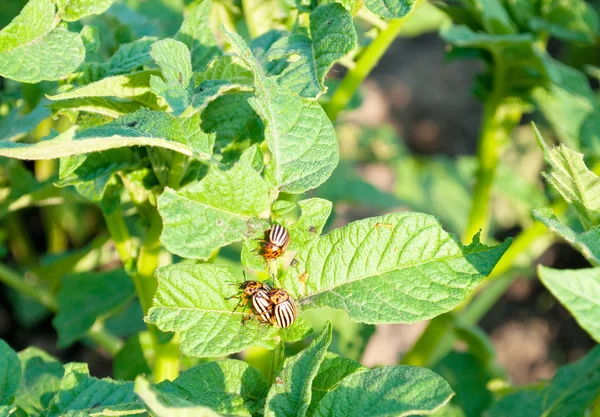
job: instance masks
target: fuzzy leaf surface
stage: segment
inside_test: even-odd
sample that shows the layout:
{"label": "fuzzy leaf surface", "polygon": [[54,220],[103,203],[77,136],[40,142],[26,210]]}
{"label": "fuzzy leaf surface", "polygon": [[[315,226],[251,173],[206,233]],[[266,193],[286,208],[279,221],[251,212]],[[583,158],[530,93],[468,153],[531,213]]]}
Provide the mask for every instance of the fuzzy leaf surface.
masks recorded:
{"label": "fuzzy leaf surface", "polygon": [[412,11],[417,0],[365,0],[365,4],[368,9],[375,14],[385,19],[392,19],[404,17]]}
{"label": "fuzzy leaf surface", "polygon": [[57,4],[60,17],[63,21],[73,22],[90,15],[96,15],[101,14],[109,8],[115,0],[57,0]]}
{"label": "fuzzy leaf surface", "polygon": [[188,8],[187,13],[181,27],[175,36],[175,39],[184,43],[190,51],[192,67],[194,71],[201,71],[205,69],[209,62],[214,58],[220,55],[221,51],[217,44],[217,41],[210,27],[210,16],[212,4],[212,0],[201,0],[194,3]]}
{"label": "fuzzy leaf surface", "polygon": [[305,416],[311,401],[313,380],[317,374],[320,366],[323,361],[332,337],[332,323],[328,322],[318,337],[305,349],[296,355],[286,359],[282,371],[279,375],[280,380],[271,386],[266,400],[265,417],[301,417]]}
{"label": "fuzzy leaf surface", "polygon": [[600,266],[600,226],[592,227],[589,231],[580,233],[576,232],[572,229],[558,220],[550,208],[544,207],[539,207],[533,210],[533,216],[549,228],[553,232],[564,239],[582,254],[593,266]]}
{"label": "fuzzy leaf surface", "polygon": [[269,188],[258,172],[245,163],[238,163],[228,171],[222,171],[216,167],[212,167],[206,177],[200,181],[178,191],[168,189],[159,197],[158,208],[163,220],[163,230],[160,241],[172,252],[187,258],[204,259],[208,258],[213,250],[253,235],[257,231],[265,230],[269,225],[258,216],[269,208]]}
{"label": "fuzzy leaf surface", "polygon": [[255,319],[249,320],[242,327],[241,320],[248,312],[247,308],[234,311],[238,299],[225,299],[239,293],[233,284],[240,284],[243,280],[243,276],[233,277],[228,268],[209,264],[187,265],[179,264],[158,269],[157,276],[159,285],[152,307],[149,311],[147,321],[157,325],[162,331],[176,331],[180,333],[182,353],[197,357],[214,357],[227,355],[251,346],[260,346],[270,349],[274,348],[282,336],[285,340],[292,341],[302,339],[308,331],[306,322],[298,319],[289,329],[282,329],[259,322]]}
{"label": "fuzzy leaf surface", "polygon": [[403,212],[356,221],[322,236],[296,255],[296,265],[290,268],[285,279],[286,287],[305,309],[326,306],[346,310],[353,320],[366,323],[410,323],[427,319],[451,310],[462,301],[493,268],[510,244],[510,239],[493,248],[480,243],[477,236],[471,245],[463,246],[456,237],[444,231],[438,221],[431,215]]}
{"label": "fuzzy leaf surface", "polygon": [[58,360],[45,352],[35,347],[30,347],[18,353],[18,355],[23,371],[23,376],[21,385],[16,395],[14,404],[31,415],[41,415],[44,410],[46,410],[54,394],[59,391],[62,378],[64,374],[64,367]]}
{"label": "fuzzy leaf surface", "polygon": [[337,416],[356,417],[368,415],[374,416],[398,417],[416,415],[427,415],[432,413],[449,401],[453,393],[447,382],[433,372],[425,368],[406,366],[385,366],[368,371],[355,373],[344,378],[334,390],[327,393],[320,402],[315,412],[315,417],[332,417]]}
{"label": "fuzzy leaf surface", "polygon": [[540,266],[538,271],[540,279],[550,291],[573,315],[582,328],[583,328],[598,342],[600,342],[600,325],[598,318],[600,315],[600,268],[591,268],[575,270],[559,270]]}
{"label": "fuzzy leaf surface", "polygon": [[563,197],[569,204],[573,205],[586,227],[600,225],[600,178],[588,169],[584,161],[584,155],[570,149],[562,144],[549,150],[536,127],[535,131],[538,141],[544,152],[546,160],[551,165],[551,171],[542,174],[547,180]]}
{"label": "fuzzy leaf surface", "polygon": [[18,356],[4,340],[0,339],[0,405],[7,405],[12,404],[13,399],[19,388],[21,381],[22,371],[20,362]]}
{"label": "fuzzy leaf surface", "polygon": [[277,42],[270,48],[267,56],[269,60],[286,58],[292,55],[299,55],[299,59],[289,64],[279,76],[279,82],[302,97],[311,98],[316,98],[325,91],[324,81],[325,77],[334,63],[356,48],[357,38],[351,14],[340,3],[330,3],[318,7],[310,13],[310,36],[302,31],[295,32]]}
{"label": "fuzzy leaf surface", "polygon": [[338,147],[334,129],[321,106],[313,100],[306,100],[296,96],[288,89],[279,85],[273,77],[267,77],[248,47],[239,35],[225,31],[225,37],[243,61],[254,73],[255,96],[249,99],[249,103],[259,115],[265,125],[265,137],[273,158],[269,168],[270,174],[283,192],[298,194],[318,186],[328,178],[339,161]]}
{"label": "fuzzy leaf surface", "polygon": [[260,372],[242,361],[230,359],[220,361],[204,363],[187,370],[172,383],[167,385],[168,391],[174,394],[179,393],[180,397],[195,405],[206,406],[219,413],[243,416],[250,416],[264,408],[264,399],[267,395],[269,389],[266,381]]}
{"label": "fuzzy leaf surface", "polygon": [[150,54],[154,60],[159,66],[162,72],[162,78],[159,76],[151,76],[150,80],[150,84],[152,91],[166,100],[175,115],[181,114],[191,103],[191,98],[194,88],[191,58],[189,49],[184,43],[171,39],[165,39],[154,43],[151,48]]}
{"label": "fuzzy leaf surface", "polygon": [[123,116],[110,123],[100,126],[78,131],[75,125],[58,136],[50,137],[33,144],[17,143],[9,141],[0,141],[0,156],[32,160],[57,158],[94,152],[123,147],[140,146],[149,146],[165,148],[199,159],[208,160],[210,156],[214,142],[214,137],[205,133],[200,129],[198,116],[186,119],[173,117],[163,112],[141,109],[134,113]]}

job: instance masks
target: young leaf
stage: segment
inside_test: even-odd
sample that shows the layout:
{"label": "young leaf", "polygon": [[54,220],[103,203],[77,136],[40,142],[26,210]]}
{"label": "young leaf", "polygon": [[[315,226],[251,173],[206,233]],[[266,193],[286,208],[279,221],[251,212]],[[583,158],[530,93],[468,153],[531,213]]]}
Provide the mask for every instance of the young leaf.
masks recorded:
{"label": "young leaf", "polygon": [[120,45],[117,50],[107,62],[101,64],[102,76],[106,77],[121,74],[126,74],[133,71],[138,68],[153,62],[150,52],[151,46],[156,42],[156,38],[150,37],[143,37],[132,42]]}
{"label": "young leaf", "polygon": [[332,337],[332,324],[328,322],[318,337],[305,349],[293,357],[287,358],[282,371],[279,375],[276,383],[272,385],[267,397],[264,417],[300,417],[305,415],[311,401],[312,393],[312,383],[323,361]]}
{"label": "young leaf", "polygon": [[593,227],[589,231],[581,233],[577,233],[569,227],[558,220],[550,208],[544,207],[537,207],[533,212],[534,217],[545,225],[556,234],[564,239],[582,254],[592,265],[600,267],[600,226]]}
{"label": "young leaf", "polygon": [[246,164],[238,163],[228,171],[222,171],[216,167],[212,167],[206,177],[200,181],[178,191],[166,189],[158,200],[158,208],[163,220],[163,227],[161,241],[168,250],[186,258],[207,259],[213,250],[251,236],[255,233],[266,229],[269,225],[261,217],[269,207],[269,188],[258,172]]}
{"label": "young leaf", "polygon": [[557,270],[540,266],[538,272],[540,279],[550,291],[573,315],[582,328],[583,328],[598,342],[600,342],[600,323],[598,320],[600,313],[600,268],[593,268],[574,270]]}
{"label": "young leaf", "polygon": [[96,15],[101,14],[109,8],[115,0],[57,0],[57,3],[59,14],[62,20],[69,22],[73,22],[90,15]]}
{"label": "young leaf", "polygon": [[[55,101],[61,101],[71,99],[78,99],[92,97],[111,97],[136,101],[149,107],[160,108],[157,104],[156,96],[150,94],[150,77],[158,72],[154,71],[141,71],[130,74],[111,76],[89,84],[59,94],[47,96],[48,99]],[[60,102],[55,104],[60,105]]]}
{"label": "young leaf", "polygon": [[217,41],[210,27],[210,16],[212,4],[212,0],[196,0],[187,10],[187,15],[184,20],[181,27],[175,36],[175,39],[184,43],[190,49],[192,66],[194,71],[203,71],[211,60],[222,53],[217,45]]}
{"label": "young leaf", "polygon": [[368,369],[357,362],[327,351],[326,354],[312,383],[312,397],[311,402],[306,414],[309,417],[313,416],[316,409],[320,401],[328,392],[333,391],[344,378],[355,373],[368,371]]}
{"label": "young leaf", "polygon": [[434,317],[455,308],[493,268],[510,244],[510,240],[492,248],[481,244],[476,235],[472,244],[465,247],[453,236],[445,232],[435,217],[424,214],[403,212],[356,221],[319,238],[296,255],[296,265],[290,268],[285,278],[286,288],[306,309],[324,306],[347,310],[353,320],[368,323],[410,323]]}
{"label": "young leaf", "polygon": [[14,397],[18,390],[21,383],[22,369],[17,355],[4,340],[0,339],[0,405],[7,405],[12,404]]}
{"label": "young leaf", "polygon": [[[107,412],[114,408],[136,410],[141,409],[141,404],[133,391],[133,382],[123,382],[107,379],[98,379],[90,376],[86,364],[71,363],[65,366],[65,375],[62,379],[60,389],[53,399],[45,416],[50,417],[59,417],[63,416],[74,417],[86,417],[94,413]],[[140,413],[129,413],[132,415]]]}
{"label": "young leaf", "polygon": [[60,135],[45,139],[34,144],[15,143],[8,141],[0,141],[0,156],[5,156],[21,159],[50,159],[82,154],[129,146],[150,146],[166,148],[199,159],[208,160],[212,152],[214,137],[203,132],[200,128],[198,115],[187,119],[173,117],[163,112],[141,109],[134,113],[123,116],[112,122],[100,126],[78,131],[75,125]]}
{"label": "young leaf", "polygon": [[274,348],[282,336],[289,341],[298,340],[306,335],[306,323],[298,319],[292,326],[280,335],[279,328],[258,322],[256,318],[246,321],[242,327],[241,322],[248,312],[248,308],[235,310],[238,299],[226,299],[240,292],[233,284],[239,285],[243,280],[241,276],[233,277],[227,268],[209,264],[187,265],[178,264],[161,268],[157,271],[158,289],[152,307],[149,311],[147,321],[157,325],[162,331],[176,331],[180,333],[182,352],[190,356],[203,357],[213,357],[231,354],[251,346],[260,346],[270,349]]}
{"label": "young leaf", "polygon": [[476,3],[481,13],[482,23],[487,33],[500,35],[509,34],[513,34],[517,32],[516,26],[511,19],[503,4],[498,0],[477,0]]}
{"label": "young leaf", "polygon": [[365,0],[365,4],[370,11],[379,16],[386,19],[392,19],[404,17],[412,11],[417,0]]}
{"label": "young leaf", "polygon": [[273,158],[269,166],[270,174],[278,185],[281,191],[294,194],[302,193],[321,184],[329,177],[339,160],[338,148],[334,128],[320,105],[314,101],[305,100],[296,96],[286,88],[278,85],[274,79],[266,76],[252,55],[248,47],[237,34],[225,32],[225,37],[248,67],[252,69],[255,79],[255,97],[248,100],[265,124],[265,137]]}
{"label": "young leaf", "polygon": [[310,13],[310,36],[303,31],[298,31],[276,42],[269,50],[267,56],[268,60],[285,58],[291,55],[299,55],[299,59],[289,64],[285,70],[278,77],[279,83],[285,86],[302,97],[315,98],[325,92],[324,79],[333,64],[353,50],[356,46],[357,38],[351,14],[341,5],[337,3],[332,3],[320,6]]}
{"label": "young leaf", "polygon": [[135,392],[143,401],[146,405],[148,409],[152,411],[157,417],[221,417],[221,415],[206,407],[196,406],[189,402],[171,394],[161,392],[156,388],[151,386],[143,377],[139,376],[135,382]]}
{"label": "young leaf", "polygon": [[83,336],[92,326],[99,316],[105,315],[120,306],[134,295],[134,286],[129,276],[121,268],[110,272],[84,273],[67,276],[63,281],[61,288],[57,295],[59,310],[52,323],[57,330],[59,336],[58,343],[59,347],[66,347]]}
{"label": "young leaf", "polygon": [[427,415],[432,413],[449,401],[453,393],[447,382],[433,372],[425,368],[405,366],[385,366],[368,371],[353,373],[342,380],[334,390],[327,393],[320,402],[315,412],[314,417],[332,417],[343,416],[347,417],[372,416],[396,416]]}
{"label": "young leaf", "polygon": [[239,416],[252,415],[260,411],[264,406],[264,400],[268,392],[268,385],[261,373],[242,361],[230,359],[220,361],[204,363],[189,369],[167,386],[170,393],[180,393],[180,397],[195,405],[206,406],[220,413]]}
{"label": "young leaf", "polygon": [[15,415],[13,414],[17,409],[17,408],[13,406],[0,406],[0,417],[9,417]]}
{"label": "young leaf", "polygon": [[573,205],[586,227],[600,225],[600,200],[598,196],[600,192],[600,178],[588,169],[583,159],[584,155],[571,150],[562,144],[551,149],[547,147],[539,131],[534,125],[535,134],[547,160],[552,169],[549,173],[542,173],[546,179],[563,197],[569,204]]}
{"label": "young leaf", "polygon": [[55,16],[55,8],[51,0],[31,0],[25,6],[19,15],[9,24],[0,31],[0,75],[21,82],[34,83],[44,80],[57,80],[74,71],[85,58],[85,49],[80,35],[69,31],[63,28],[56,28],[58,21]]}
{"label": "young leaf", "polygon": [[47,408],[54,394],[59,391],[64,371],[63,365],[55,358],[40,349],[34,347],[30,347],[18,353],[18,355],[23,371],[23,376],[21,384],[15,398],[14,404],[26,412],[30,415],[41,415]]}
{"label": "young leaf", "polygon": [[152,75],[150,79],[150,84],[152,91],[166,100],[175,115],[179,115],[190,105],[194,87],[190,51],[184,43],[171,39],[166,39],[154,43],[151,48],[150,54],[154,60],[159,66],[162,72],[162,77]]}
{"label": "young leaf", "polygon": [[302,248],[319,237],[332,210],[332,202],[318,198],[312,198],[298,202],[301,211],[301,215],[293,225],[289,227],[290,238],[290,250],[298,250],[298,248]]}

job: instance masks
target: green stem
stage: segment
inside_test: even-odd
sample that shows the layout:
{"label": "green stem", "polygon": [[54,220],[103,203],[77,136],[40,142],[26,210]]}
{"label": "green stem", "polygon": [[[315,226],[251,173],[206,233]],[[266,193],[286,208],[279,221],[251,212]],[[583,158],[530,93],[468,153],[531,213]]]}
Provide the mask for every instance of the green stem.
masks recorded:
{"label": "green stem", "polygon": [[[153,369],[154,378],[156,383],[165,380],[175,380],[179,374],[180,366],[179,361],[180,357],[179,352],[179,338],[178,334],[174,334],[170,341],[166,343],[161,343],[157,340],[155,340],[155,357]],[[154,337],[157,337],[156,332]]]}
{"label": "green stem", "polygon": [[522,114],[522,105],[492,97],[484,104],[484,110],[481,135],[479,140],[478,159],[479,164],[467,226],[462,238],[463,242],[469,243],[474,235],[481,229],[481,240],[485,241],[489,230],[490,202],[491,191],[500,157],[501,146],[509,140],[512,130],[517,126]]}
{"label": "green stem", "polygon": [[24,229],[22,225],[21,213],[15,213],[8,214],[5,224],[7,228],[9,241],[9,248],[15,260],[21,265],[30,266],[37,264],[37,255],[34,250],[34,246],[28,234],[24,233]]}
{"label": "green stem", "polygon": [[285,343],[282,339],[276,346],[274,350],[271,353],[271,362],[269,372],[269,380],[271,385],[274,383],[277,377],[283,368],[283,364],[285,359]]}
{"label": "green stem", "polygon": [[176,152],[173,153],[173,158],[170,165],[170,171],[169,176],[167,180],[167,186],[173,189],[177,189],[183,176],[185,160],[185,156],[183,154]]}
{"label": "green stem", "polygon": [[[58,308],[58,304],[53,294],[46,288],[38,283],[28,282],[17,272],[0,262],[0,282],[1,282],[19,292],[30,297],[51,311],[56,312]],[[88,332],[87,336],[107,351],[113,356],[122,348],[123,342],[117,337],[104,328],[101,322],[97,321]]]}
{"label": "green stem", "polygon": [[117,251],[126,271],[131,272],[133,265],[133,248],[129,232],[124,220],[120,207],[117,207],[111,214],[104,214],[105,221],[109,232],[114,242]]}
{"label": "green stem", "polygon": [[154,274],[158,265],[158,257],[160,249],[160,243],[159,239],[162,229],[162,222],[158,212],[154,212],[151,219],[151,223],[141,247],[137,263],[137,272],[132,275],[140,301],[144,315],[146,315],[150,307],[157,288],[157,282]]}
{"label": "green stem", "polygon": [[342,81],[330,100],[324,108],[330,120],[335,120],[340,112],[345,108],[355,93],[357,89],[363,81],[377,64],[383,55],[398,35],[405,22],[407,17],[396,19],[389,22],[386,29],[380,32],[378,35],[360,56],[355,67],[346,74]]}

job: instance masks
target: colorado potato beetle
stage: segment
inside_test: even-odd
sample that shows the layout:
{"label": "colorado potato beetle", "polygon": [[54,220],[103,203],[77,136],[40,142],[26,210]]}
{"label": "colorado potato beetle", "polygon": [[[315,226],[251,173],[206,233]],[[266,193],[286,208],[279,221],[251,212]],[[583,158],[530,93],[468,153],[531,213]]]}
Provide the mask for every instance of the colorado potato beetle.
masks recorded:
{"label": "colorado potato beetle", "polygon": [[272,228],[266,233],[265,243],[262,249],[262,254],[266,260],[275,260],[284,254],[290,242],[290,236],[288,230],[284,227],[278,224],[274,224]]}
{"label": "colorado potato beetle", "polygon": [[270,301],[273,305],[273,310],[271,316],[270,322],[273,326],[276,320],[278,325],[283,328],[289,327],[295,320],[297,315],[297,309],[295,303],[289,294],[284,289],[275,288],[268,291],[268,296]]}
{"label": "colorado potato beetle", "polygon": [[236,310],[241,306],[245,306],[249,300],[251,301],[253,313],[245,317],[242,322],[246,321],[254,315],[256,315],[261,322],[271,322],[271,313],[273,306],[268,296],[268,292],[272,288],[267,284],[262,282],[246,280],[239,285],[239,289],[243,291],[241,295],[234,295],[226,299],[239,298],[240,300],[234,310]]}

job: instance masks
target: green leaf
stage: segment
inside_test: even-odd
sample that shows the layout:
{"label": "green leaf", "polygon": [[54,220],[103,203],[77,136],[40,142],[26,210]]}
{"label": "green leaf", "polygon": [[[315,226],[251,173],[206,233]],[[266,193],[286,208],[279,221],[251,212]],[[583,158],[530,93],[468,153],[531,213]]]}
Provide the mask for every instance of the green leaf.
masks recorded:
{"label": "green leaf", "polygon": [[63,28],[56,28],[58,21],[55,16],[54,5],[51,0],[30,0],[16,18],[0,31],[0,75],[21,82],[34,83],[44,80],[57,80],[74,71],[85,58],[85,50],[80,35],[69,31]]}
{"label": "green leaf", "polygon": [[451,402],[461,407],[467,417],[480,417],[485,410],[489,408],[493,401],[493,395],[487,387],[488,382],[493,379],[494,375],[486,367],[487,364],[481,361],[473,354],[469,352],[458,352],[452,351],[441,360],[433,369],[438,374],[448,382],[455,394]]}
{"label": "green leaf", "polygon": [[175,115],[181,114],[191,103],[191,98],[194,88],[191,58],[189,49],[184,43],[171,39],[165,39],[154,43],[151,48],[150,54],[154,60],[159,66],[162,72],[162,78],[158,76],[151,76],[150,80],[150,84],[152,91],[166,100]]}
{"label": "green leaf", "polygon": [[586,227],[600,225],[600,200],[597,196],[600,192],[600,178],[588,169],[584,161],[583,154],[573,151],[562,144],[557,147],[548,149],[539,131],[534,127],[537,139],[544,152],[545,158],[551,167],[550,172],[542,173],[546,179],[563,197],[569,204],[573,205]]}
{"label": "green leaf", "polygon": [[546,84],[548,77],[548,72],[543,54],[539,51],[531,34],[519,34],[491,35],[475,32],[467,27],[459,24],[442,31],[442,36],[446,41],[458,47],[481,49],[490,53],[494,62],[493,71],[502,71],[494,74],[495,79],[502,80],[503,91],[494,92],[505,96],[526,94],[533,87]]}
{"label": "green leaf", "polygon": [[542,398],[539,392],[531,390],[526,390],[507,395],[493,405],[486,413],[486,417],[504,417],[508,416],[515,417],[521,417],[542,416]]}
{"label": "green leaf", "polygon": [[531,17],[529,25],[532,30],[538,32],[547,32],[552,36],[565,41],[578,42],[584,42],[593,46],[596,37],[600,34],[600,20],[592,5],[587,3],[583,0],[549,0],[544,2],[542,7],[540,7],[540,15]]}
{"label": "green leaf", "polygon": [[318,337],[305,349],[296,355],[286,359],[283,369],[279,375],[276,383],[272,385],[267,397],[265,411],[265,417],[281,417],[304,416],[310,404],[312,395],[312,383],[319,370],[320,365],[323,361],[332,337],[332,324],[328,322]]}
{"label": "green leaf", "polygon": [[258,216],[264,216],[269,206],[269,187],[257,171],[243,163],[238,163],[228,171],[222,171],[217,167],[212,167],[202,180],[178,191],[166,189],[158,200],[158,208],[163,220],[163,227],[161,241],[168,250],[185,258],[207,259],[213,250],[226,245],[249,237],[268,228],[267,222]]}
{"label": "green leaf", "polygon": [[108,272],[90,273],[84,273],[67,276],[63,279],[62,285],[57,295],[59,312],[53,320],[53,324],[59,334],[58,345],[62,347],[68,346],[83,336],[92,326],[99,317],[107,314],[121,306],[134,295],[134,287],[130,278],[122,268]]}
{"label": "green leaf", "polygon": [[190,49],[192,66],[194,71],[200,71],[204,70],[209,62],[214,58],[221,55],[221,50],[217,45],[217,41],[210,27],[210,16],[212,4],[212,0],[196,0],[186,11],[187,14],[183,22],[181,27],[175,36],[175,39],[184,43]]}
{"label": "green leaf", "polygon": [[593,91],[585,74],[556,60],[547,57],[547,65],[552,83],[546,88],[537,88],[531,93],[536,105],[540,109],[561,141],[571,148],[584,152],[591,152],[596,155],[600,155],[599,135],[597,126],[600,126],[600,106],[594,91]]}
{"label": "green leaf", "polygon": [[539,221],[543,223],[553,232],[564,239],[587,258],[590,263],[595,266],[600,266],[600,226],[594,227],[587,232],[577,233],[569,227],[558,220],[550,208],[542,207],[538,207],[533,212],[533,216]]}
{"label": "green leaf", "polygon": [[55,95],[47,96],[49,100],[59,101],[93,97],[111,97],[135,101],[150,107],[158,108],[156,97],[150,91],[150,77],[157,72],[153,71],[142,71],[131,74],[111,76],[89,84]]}
{"label": "green leaf", "polygon": [[113,365],[113,374],[116,379],[123,380],[134,380],[139,375],[150,375],[151,371],[149,364],[153,358],[154,353],[151,336],[149,332],[140,332],[128,338],[123,347],[114,358]]}
{"label": "green leaf", "polygon": [[16,140],[20,138],[37,127],[43,120],[50,116],[50,110],[46,107],[47,101],[43,99],[35,108],[26,114],[22,114],[23,108],[25,106],[17,106],[11,109],[9,113],[0,119],[0,141],[7,140]]}
{"label": "green leaf", "polygon": [[586,356],[574,363],[559,368],[550,385],[540,391],[525,390],[506,396],[496,403],[487,413],[487,417],[503,417],[507,416],[524,417],[536,416],[553,417],[572,417],[586,415],[586,411],[590,408],[597,397],[600,386],[600,346],[595,346]]}
{"label": "green leaf", "polygon": [[62,20],[69,22],[73,22],[90,15],[96,15],[101,14],[109,8],[115,0],[57,0],[57,3],[59,14]]}
{"label": "green leaf", "polygon": [[312,383],[312,397],[310,405],[306,413],[309,417],[313,416],[318,404],[327,393],[334,390],[344,378],[352,374],[360,372],[368,371],[368,369],[357,362],[327,351],[325,356]]}
{"label": "green leaf", "polygon": [[264,400],[268,392],[268,384],[260,372],[242,361],[230,359],[220,361],[204,363],[187,370],[168,386],[171,393],[179,393],[180,397],[195,405],[208,407],[220,413],[242,416],[253,415],[264,408]]}
{"label": "green leaf", "polygon": [[598,342],[600,342],[600,324],[598,320],[600,312],[600,268],[593,268],[574,270],[557,270],[540,266],[538,272],[540,279],[550,291],[573,315],[582,328],[583,328]]}
{"label": "green leaf", "polygon": [[0,417],[8,417],[15,414],[13,414],[17,409],[17,408],[13,406],[0,406]]}
{"label": "green leaf", "polygon": [[251,346],[260,346],[270,349],[274,349],[282,336],[289,341],[298,340],[306,335],[306,323],[298,319],[291,328],[281,332],[279,328],[262,323],[255,319],[249,320],[242,327],[241,320],[249,311],[242,309],[234,310],[238,301],[235,299],[225,300],[240,292],[232,284],[240,284],[243,280],[243,276],[233,277],[228,268],[209,264],[187,265],[180,264],[161,268],[157,271],[158,289],[152,307],[149,311],[147,321],[157,325],[162,331],[176,331],[180,333],[182,352],[189,356],[202,357],[213,357],[231,354]]}
{"label": "green leaf", "polygon": [[480,9],[482,22],[486,32],[490,34],[496,34],[500,35],[509,34],[513,34],[517,32],[516,26],[512,21],[508,13],[501,2],[498,0],[475,0],[476,8]]}
{"label": "green leaf", "polygon": [[50,159],[82,154],[129,146],[150,146],[166,148],[199,159],[208,160],[212,151],[214,138],[204,132],[199,128],[199,115],[186,119],[173,117],[163,112],[141,109],[134,113],[123,116],[116,120],[101,126],[95,127],[80,131],[74,126],[61,134],[33,144],[16,143],[8,141],[0,141],[0,156],[4,156],[21,159]]}
{"label": "green leaf", "polygon": [[433,372],[425,368],[405,366],[385,366],[368,371],[353,373],[342,380],[336,388],[325,395],[317,407],[314,415],[318,417],[341,416],[351,417],[366,416],[396,416],[427,415],[432,413],[449,401],[453,393],[446,381]]}
{"label": "green leaf", "polygon": [[437,417],[467,417],[463,410],[459,407],[453,404],[449,403],[444,406],[436,411],[430,416]]}
{"label": "green leaf", "polygon": [[156,42],[156,38],[150,37],[143,37],[132,42],[120,45],[118,49],[106,63],[100,64],[104,77],[128,73],[142,66],[147,65],[153,62],[150,52],[151,46]]}
{"label": "green leaf", "polygon": [[302,193],[321,184],[329,177],[339,160],[338,148],[334,128],[323,110],[317,102],[305,100],[296,96],[286,88],[278,85],[274,79],[266,76],[255,60],[246,44],[237,34],[225,32],[225,37],[248,67],[253,70],[255,78],[255,96],[249,99],[250,104],[259,115],[265,124],[265,137],[273,158],[268,169],[281,191],[294,194]]}
{"label": "green leaf", "polygon": [[55,358],[43,351],[35,347],[30,347],[18,353],[18,355],[23,371],[23,377],[20,388],[16,394],[14,404],[26,412],[31,415],[41,415],[47,408],[55,393],[59,391],[64,371],[63,365]]}
{"label": "green leaf", "polygon": [[0,405],[8,405],[12,403],[21,383],[21,379],[22,371],[18,356],[4,340],[0,339]]}
{"label": "green leaf", "polygon": [[357,37],[351,14],[338,2],[320,6],[310,13],[310,35],[300,30],[276,42],[269,50],[267,56],[268,60],[285,58],[296,54],[300,58],[289,64],[285,70],[278,77],[279,83],[287,87],[292,91],[303,97],[310,98],[316,98],[325,92],[324,80],[333,64],[353,50],[357,43]]}
{"label": "green leaf", "polygon": [[196,111],[202,112],[208,105],[220,97],[226,94],[253,91],[252,87],[244,85],[236,84],[223,80],[208,80],[201,83],[195,91],[192,100],[192,105]]}
{"label": "green leaf", "polygon": [[297,202],[301,211],[301,215],[295,223],[289,227],[289,231],[291,240],[289,250],[297,250],[304,247],[319,237],[332,210],[332,202],[319,198],[312,198]]}
{"label": "green leaf", "polygon": [[379,16],[386,19],[392,19],[404,17],[412,11],[417,0],[365,0],[365,4],[370,11]]}
{"label": "green leaf", "polygon": [[62,380],[60,390],[53,399],[45,416],[50,417],[87,417],[95,413],[106,412],[114,408],[122,410],[126,409],[139,410],[142,406],[133,391],[133,382],[126,382],[114,381],[107,378],[101,379],[90,377],[86,364],[71,363],[65,366],[65,375]]}
{"label": "green leaf", "polygon": [[493,268],[510,244],[510,240],[492,248],[481,244],[476,235],[472,244],[466,247],[459,243],[457,238],[445,232],[434,217],[426,214],[405,212],[392,214],[356,221],[321,237],[296,255],[296,265],[290,268],[285,279],[285,287],[305,309],[327,306],[347,310],[353,320],[368,323],[410,323],[430,318],[451,310],[459,304]]}
{"label": "green leaf", "polygon": [[149,410],[150,410],[158,417],[221,417],[221,415],[213,411],[209,408],[200,406],[195,406],[187,401],[180,398],[174,395],[160,392],[157,388],[151,386],[143,377],[139,376],[135,382],[135,392],[144,402]]}
{"label": "green leaf", "polygon": [[45,80],[57,80],[76,70],[85,57],[85,49],[80,35],[61,28],[56,28],[46,35],[28,44],[20,45],[14,49],[0,50],[0,75],[23,83],[35,83]]}

